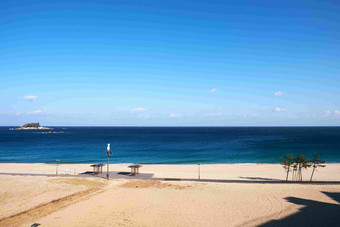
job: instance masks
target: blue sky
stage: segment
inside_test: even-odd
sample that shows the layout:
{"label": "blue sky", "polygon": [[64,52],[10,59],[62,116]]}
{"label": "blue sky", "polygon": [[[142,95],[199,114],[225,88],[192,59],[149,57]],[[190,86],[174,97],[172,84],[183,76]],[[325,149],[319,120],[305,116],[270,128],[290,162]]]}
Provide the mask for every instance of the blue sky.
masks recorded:
{"label": "blue sky", "polygon": [[0,5],[0,125],[19,125],[29,122],[39,122],[43,125],[58,126],[68,125],[129,126],[243,126],[340,125],[340,1],[263,1],[259,0],[237,1],[87,1],[29,1],[3,0]]}

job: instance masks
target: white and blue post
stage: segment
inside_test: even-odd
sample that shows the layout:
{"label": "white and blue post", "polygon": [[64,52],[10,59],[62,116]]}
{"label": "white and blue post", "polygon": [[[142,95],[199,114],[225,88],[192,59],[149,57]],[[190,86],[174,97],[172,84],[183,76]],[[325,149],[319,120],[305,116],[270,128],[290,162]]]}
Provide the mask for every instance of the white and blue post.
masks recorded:
{"label": "white and blue post", "polygon": [[107,154],[107,179],[109,179],[109,156],[112,155],[112,151],[110,149],[110,145],[108,142],[106,154]]}

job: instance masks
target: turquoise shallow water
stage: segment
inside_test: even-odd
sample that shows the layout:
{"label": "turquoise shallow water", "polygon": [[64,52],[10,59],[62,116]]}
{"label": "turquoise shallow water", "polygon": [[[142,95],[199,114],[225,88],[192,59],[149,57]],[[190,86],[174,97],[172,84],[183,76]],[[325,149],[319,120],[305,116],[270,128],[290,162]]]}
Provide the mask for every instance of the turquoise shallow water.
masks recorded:
{"label": "turquoise shallow water", "polygon": [[34,130],[8,130],[12,127],[0,127],[0,162],[33,163],[54,163],[57,158],[64,163],[85,163],[106,162],[106,151],[107,142],[111,144],[113,155],[110,159],[111,163],[174,164],[205,163],[280,163],[279,158],[290,152],[296,155],[300,153],[304,154],[311,158],[314,152],[318,152],[327,163],[340,163],[340,127],[56,127],[51,130],[38,131]]}

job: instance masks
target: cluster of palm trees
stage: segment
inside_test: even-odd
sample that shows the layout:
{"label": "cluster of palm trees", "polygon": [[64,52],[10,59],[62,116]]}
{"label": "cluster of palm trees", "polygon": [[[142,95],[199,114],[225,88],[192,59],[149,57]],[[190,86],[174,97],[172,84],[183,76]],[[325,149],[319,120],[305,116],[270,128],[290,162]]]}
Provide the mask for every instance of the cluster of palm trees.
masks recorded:
{"label": "cluster of palm trees", "polygon": [[302,169],[313,168],[312,174],[311,175],[310,180],[311,182],[315,171],[316,169],[320,167],[325,167],[324,163],[326,162],[322,160],[321,160],[319,154],[315,153],[312,160],[308,160],[307,157],[301,154],[294,158],[292,152],[291,154],[287,154],[284,158],[279,158],[281,159],[281,163],[286,171],[287,173],[286,177],[286,181],[288,181],[288,177],[290,172],[292,172],[292,181],[302,181]]}

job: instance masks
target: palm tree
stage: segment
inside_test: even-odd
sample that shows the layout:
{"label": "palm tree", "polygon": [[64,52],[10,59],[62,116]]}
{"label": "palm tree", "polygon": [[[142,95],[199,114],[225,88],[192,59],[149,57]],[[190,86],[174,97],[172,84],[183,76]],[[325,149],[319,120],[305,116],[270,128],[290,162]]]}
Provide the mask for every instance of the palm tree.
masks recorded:
{"label": "palm tree", "polygon": [[298,167],[298,180],[301,181],[302,181],[302,168],[307,168],[311,166],[308,161],[307,157],[301,154],[299,154],[295,159],[295,161]]}
{"label": "palm tree", "polygon": [[292,181],[295,179],[296,181],[297,179],[297,175],[296,177],[297,173],[297,163],[293,163],[293,168]]}
{"label": "palm tree", "polygon": [[319,167],[324,168],[322,167],[326,167],[326,165],[322,165],[324,162],[325,164],[325,161],[320,159],[319,155],[320,157],[320,155],[316,153],[314,153],[314,156],[312,160],[311,161],[313,169],[311,176],[310,181],[312,181],[313,175],[315,170]]}
{"label": "palm tree", "polygon": [[289,171],[290,173],[290,168],[294,162],[294,157],[293,159],[292,153],[288,154],[283,158],[279,158],[281,159],[281,164],[283,165],[284,169],[286,169],[287,170],[286,181],[288,181]]}
{"label": "palm tree", "polygon": [[299,181],[300,179],[300,175],[301,163],[300,158],[301,154],[297,156],[294,160],[295,160],[296,168],[297,168],[296,171],[296,181]]}

